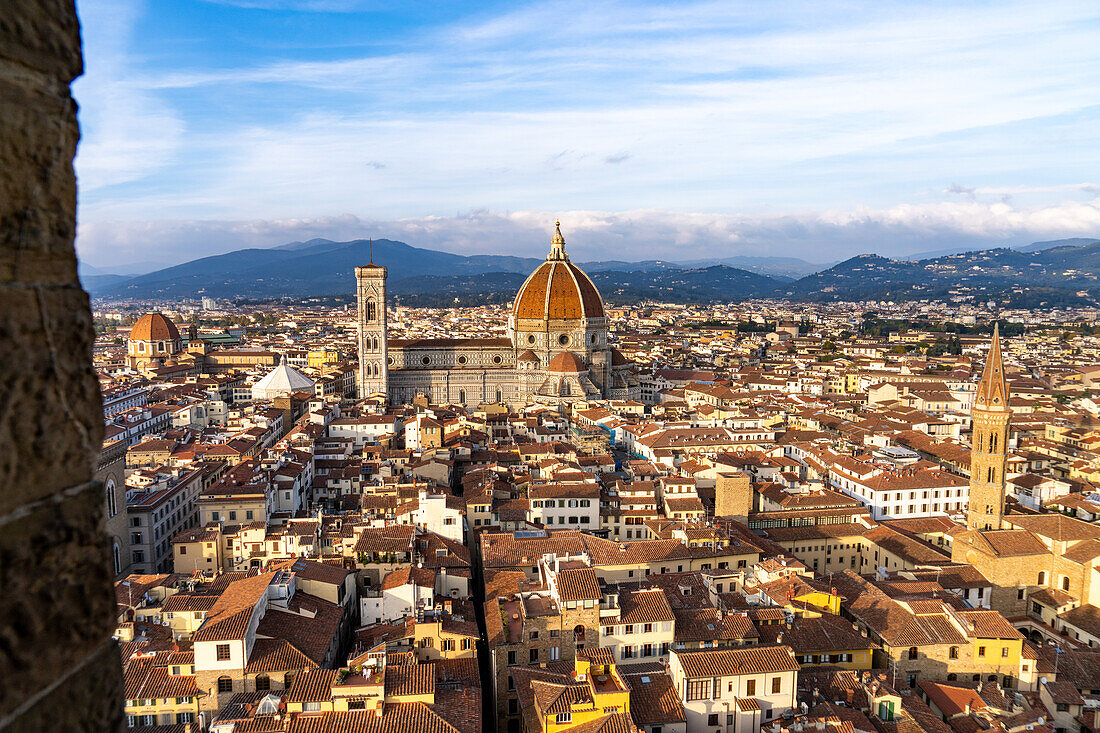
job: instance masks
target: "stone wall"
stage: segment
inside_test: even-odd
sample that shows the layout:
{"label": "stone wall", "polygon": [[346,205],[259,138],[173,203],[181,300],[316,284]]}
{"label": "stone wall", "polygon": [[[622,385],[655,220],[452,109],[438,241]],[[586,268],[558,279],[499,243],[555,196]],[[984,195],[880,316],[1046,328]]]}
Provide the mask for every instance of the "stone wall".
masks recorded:
{"label": "stone wall", "polygon": [[109,547],[102,526],[105,496],[91,477],[103,435],[99,386],[91,362],[93,332],[88,299],[78,283],[74,248],[76,185],[72,164],[78,138],[75,104],[68,85],[82,70],[79,28],[73,0],[22,0],[0,3],[0,349],[0,590],[0,731],[72,730],[111,731],[122,726],[121,673],[117,646],[111,638],[115,608]]}
{"label": "stone wall", "polygon": [[715,516],[734,520],[747,525],[748,515],[753,508],[755,493],[748,474],[738,472],[729,474],[718,474],[716,479],[715,496]]}

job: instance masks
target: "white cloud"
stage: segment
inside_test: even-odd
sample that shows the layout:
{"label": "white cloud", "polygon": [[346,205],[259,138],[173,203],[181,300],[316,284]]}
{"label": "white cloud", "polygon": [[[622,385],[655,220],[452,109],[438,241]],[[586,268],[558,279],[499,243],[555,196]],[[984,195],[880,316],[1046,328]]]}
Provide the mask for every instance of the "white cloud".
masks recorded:
{"label": "white cloud", "polygon": [[[670,257],[669,244],[684,259],[734,253],[787,254],[825,260],[873,249],[889,254],[948,246],[1096,234],[1097,185],[1084,182],[1099,163],[1095,101],[1100,93],[1100,47],[1094,42],[1097,8],[1093,4],[1053,0],[1047,3],[892,4],[742,3],[643,4],[541,3],[440,27],[427,27],[392,47],[374,46],[357,57],[322,60],[290,54],[243,65],[155,67],[127,51],[136,10],[85,12],[89,75],[78,88],[86,137],[78,159],[81,186],[80,251],[97,265],[118,257],[182,259],[241,246],[268,246],[312,236],[346,238],[370,233],[451,250],[541,253],[546,225],[561,210],[577,247],[588,256]],[[239,0],[238,4],[306,9],[356,9],[352,0]],[[261,107],[248,117],[235,117],[239,95]]]}
{"label": "white cloud", "polygon": [[154,259],[178,262],[240,248],[272,246],[319,237],[337,240],[372,237],[400,240],[419,247],[469,254],[489,253],[540,256],[545,253],[554,217],[560,217],[570,251],[576,259],[654,259],[687,260],[740,255],[790,255],[816,262],[838,260],[866,251],[897,256],[949,246],[980,248],[1023,244],[1042,239],[1100,235],[1100,199],[1019,209],[1006,204],[971,201],[827,211],[747,215],[640,210],[623,212],[572,211],[499,213],[480,209],[459,215],[376,220],[349,215],[296,219],[241,221],[191,220],[104,223],[83,225],[79,236],[81,259],[105,269],[116,263]]}
{"label": "white cloud", "polygon": [[82,136],[76,161],[76,169],[82,193],[134,181],[148,176],[172,162],[184,135],[185,125],[182,115],[165,101],[135,82],[135,67],[138,62],[128,52],[132,31],[142,10],[139,3],[126,0],[101,0],[81,5],[80,12],[83,29],[85,72],[73,85],[74,96],[81,105],[80,112]]}

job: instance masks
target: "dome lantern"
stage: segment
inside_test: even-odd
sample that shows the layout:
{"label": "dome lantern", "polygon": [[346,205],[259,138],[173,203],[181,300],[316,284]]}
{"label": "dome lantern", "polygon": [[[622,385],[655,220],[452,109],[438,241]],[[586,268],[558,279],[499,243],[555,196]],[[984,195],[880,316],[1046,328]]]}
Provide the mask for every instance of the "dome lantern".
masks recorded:
{"label": "dome lantern", "polygon": [[513,315],[516,321],[518,330],[525,330],[519,325],[520,321],[564,321],[588,319],[605,317],[602,299],[590,278],[578,267],[570,261],[564,249],[565,240],[561,234],[559,221],[546,260],[528,278],[521,287],[513,304]]}

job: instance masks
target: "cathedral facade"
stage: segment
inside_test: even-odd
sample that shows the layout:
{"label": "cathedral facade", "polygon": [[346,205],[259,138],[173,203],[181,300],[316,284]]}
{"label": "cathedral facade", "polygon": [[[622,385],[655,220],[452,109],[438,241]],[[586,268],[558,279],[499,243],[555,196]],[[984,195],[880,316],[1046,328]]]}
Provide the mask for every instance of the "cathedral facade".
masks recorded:
{"label": "cathedral facade", "polygon": [[372,264],[356,268],[360,375],[359,395],[385,394],[392,403],[408,403],[421,394],[433,402],[469,405],[538,401],[553,404],[589,399],[636,399],[640,387],[630,362],[608,342],[608,321],[600,295],[589,277],[569,259],[558,223],[546,260],[525,280],[513,303],[504,338],[389,339],[386,316],[386,268]]}

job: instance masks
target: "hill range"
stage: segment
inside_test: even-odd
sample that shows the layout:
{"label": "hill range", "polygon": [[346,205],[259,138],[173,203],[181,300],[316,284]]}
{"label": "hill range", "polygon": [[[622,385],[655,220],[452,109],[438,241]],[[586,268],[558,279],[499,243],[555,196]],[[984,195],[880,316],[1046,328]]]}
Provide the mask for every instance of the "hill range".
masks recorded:
{"label": "hill range", "polygon": [[[815,272],[812,264],[792,258],[742,257],[686,262],[652,260],[637,262],[615,261],[579,262],[610,304],[647,300],[690,303],[732,302],[769,296],[808,301],[953,299],[993,300],[1015,307],[1093,304],[1100,298],[1100,239],[1076,239],[1038,243],[1017,249],[1004,248],[951,253],[924,259],[890,259],[876,255],[860,255]],[[415,247],[393,240],[335,242],[317,239],[266,249],[244,249],[191,261],[133,277],[82,268],[82,280],[94,297],[106,299],[175,300],[203,295],[221,298],[266,298],[349,295],[354,292],[354,267],[370,260],[388,267],[391,293],[401,302],[411,305],[442,305],[453,302],[506,302],[541,259],[498,255],[466,256]]]}

